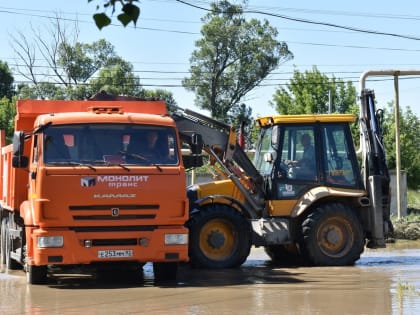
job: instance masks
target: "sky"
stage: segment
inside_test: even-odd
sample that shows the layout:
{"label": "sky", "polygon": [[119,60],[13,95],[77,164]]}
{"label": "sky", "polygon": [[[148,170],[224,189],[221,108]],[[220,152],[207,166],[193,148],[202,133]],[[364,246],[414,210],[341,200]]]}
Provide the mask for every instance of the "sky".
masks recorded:
{"label": "sky", "polygon": [[[386,1],[372,0],[368,1],[292,0],[248,0],[247,10],[261,13],[245,14],[246,18],[266,19],[279,31],[278,40],[286,42],[295,58],[281,65],[254,90],[245,96],[244,102],[253,108],[253,116],[263,116],[277,113],[270,103],[276,89],[288,83],[295,69],[302,72],[316,66],[322,73],[347,81],[352,81],[358,91],[361,73],[372,70],[420,70],[420,2],[416,0]],[[181,107],[199,110],[194,104],[194,94],[185,90],[180,82],[188,75],[189,59],[195,48],[194,43],[200,38],[201,20],[210,6],[208,0],[142,0],[138,3],[141,12],[137,26],[122,27],[114,15],[113,24],[99,31],[91,18],[98,4],[102,4],[102,0],[74,0],[10,1],[0,0],[0,60],[8,62],[17,82],[26,80],[17,74],[16,67],[22,64],[13,48],[13,36],[17,37],[20,32],[31,38],[32,29],[39,30],[47,36],[51,18],[58,16],[71,25],[77,19],[80,31],[78,41],[88,43],[104,38],[114,46],[118,55],[132,63],[142,85],[148,89],[162,88],[172,92],[177,103]],[[420,117],[420,76],[402,76],[398,78],[400,107],[409,106],[416,115]],[[379,107],[385,108],[388,102],[395,100],[393,76],[376,76],[367,78],[366,87],[374,90]],[[42,55],[37,61],[42,68]]]}

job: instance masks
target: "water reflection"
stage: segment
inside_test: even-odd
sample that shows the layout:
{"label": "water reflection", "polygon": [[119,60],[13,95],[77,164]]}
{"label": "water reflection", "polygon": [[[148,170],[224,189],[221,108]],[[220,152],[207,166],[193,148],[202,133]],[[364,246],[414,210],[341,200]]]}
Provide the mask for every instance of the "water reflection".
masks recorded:
{"label": "water reflection", "polygon": [[38,286],[28,285],[22,271],[0,273],[0,314],[64,314],[68,313],[101,314],[105,313],[122,314],[154,313],[159,314],[282,314],[415,314],[420,312],[420,242],[399,242],[379,250],[367,250],[355,266],[347,267],[284,268],[272,266],[262,248],[254,249],[249,259],[240,269],[211,271],[191,269],[187,266],[182,266],[177,283],[155,283],[151,264],[146,264],[141,273],[128,275],[125,279],[122,274],[113,274],[100,280],[93,275],[69,274],[52,274],[47,285]]}

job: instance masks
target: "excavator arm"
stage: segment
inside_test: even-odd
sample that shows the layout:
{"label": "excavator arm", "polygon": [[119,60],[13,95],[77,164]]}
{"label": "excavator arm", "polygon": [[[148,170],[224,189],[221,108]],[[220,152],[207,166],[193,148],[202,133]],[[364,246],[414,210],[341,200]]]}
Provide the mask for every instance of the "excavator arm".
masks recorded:
{"label": "excavator arm", "polygon": [[381,111],[375,111],[375,98],[373,90],[362,90],[359,122],[361,139],[360,148],[362,155],[362,174],[365,187],[369,194],[370,200],[370,208],[368,221],[371,234],[367,246],[372,248],[385,247],[385,237],[393,230],[390,218],[390,178],[386,160],[386,154],[383,139],[381,120]]}
{"label": "excavator arm", "polygon": [[210,160],[217,163],[225,178],[231,179],[245,197],[247,201],[250,215],[252,217],[258,217],[264,206],[264,194],[261,176],[249,158],[246,153],[238,143],[236,133],[234,129],[228,125],[196,112],[186,109],[179,109],[171,114],[177,126],[182,141],[183,141],[194,147],[197,142],[201,142],[204,151],[210,156]]}

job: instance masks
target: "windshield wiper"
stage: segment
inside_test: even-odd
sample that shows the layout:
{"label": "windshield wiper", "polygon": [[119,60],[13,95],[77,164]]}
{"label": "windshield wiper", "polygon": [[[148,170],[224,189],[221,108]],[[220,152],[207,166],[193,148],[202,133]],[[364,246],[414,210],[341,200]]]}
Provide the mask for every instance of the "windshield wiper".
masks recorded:
{"label": "windshield wiper", "polygon": [[46,162],[47,165],[61,165],[78,166],[85,166],[95,171],[96,171],[96,169],[93,165],[86,163],[77,162],[73,161],[52,161],[50,162]]}

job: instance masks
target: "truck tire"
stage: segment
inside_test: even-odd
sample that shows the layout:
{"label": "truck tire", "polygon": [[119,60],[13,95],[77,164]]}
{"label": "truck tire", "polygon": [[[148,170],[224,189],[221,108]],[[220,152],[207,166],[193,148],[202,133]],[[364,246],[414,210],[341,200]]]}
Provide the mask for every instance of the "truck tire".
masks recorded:
{"label": "truck tire", "polygon": [[177,277],[178,265],[180,265],[176,262],[154,262],[153,265],[153,269],[155,282],[168,282],[175,281]]}
{"label": "truck tire", "polygon": [[269,245],[264,247],[266,253],[270,258],[273,264],[281,266],[297,266],[302,264],[302,259],[299,250],[295,244],[284,244],[280,245]]}
{"label": "truck tire", "polygon": [[338,266],[353,265],[359,258],[364,249],[365,240],[363,230],[360,221],[354,211],[346,205],[339,203],[331,203],[320,206],[305,219],[302,225],[302,240],[301,249],[304,256],[310,265],[323,266]]}
{"label": "truck tire", "polygon": [[[11,257],[11,253],[13,249],[12,247],[13,241],[9,233],[10,223],[8,218],[6,218],[2,219],[6,221],[5,227],[6,226],[4,235],[5,249],[4,248],[5,256],[5,264],[7,269],[12,270],[18,270],[22,269],[22,265]],[[3,232],[3,227],[2,230]]]}
{"label": "truck tire", "polygon": [[196,267],[215,269],[232,268],[237,267],[243,264],[249,255],[251,246],[251,231],[249,223],[243,215],[237,210],[225,205],[213,205],[202,208],[198,213],[194,214],[187,225],[190,231],[189,248],[189,254],[192,265]]}
{"label": "truck tire", "polygon": [[47,267],[46,265],[38,266],[31,265],[27,265],[26,269],[27,283],[30,284],[45,284],[47,281]]}

